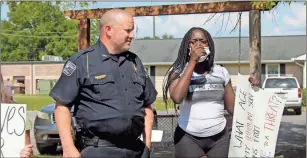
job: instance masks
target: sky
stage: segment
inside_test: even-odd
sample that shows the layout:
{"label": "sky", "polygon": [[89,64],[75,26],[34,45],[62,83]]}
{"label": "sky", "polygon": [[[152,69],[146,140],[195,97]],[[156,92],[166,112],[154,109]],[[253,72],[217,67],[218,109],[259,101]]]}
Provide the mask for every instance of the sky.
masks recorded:
{"label": "sky", "polygon": [[[199,14],[181,15],[159,16],[155,16],[155,30],[156,36],[161,36],[166,33],[172,35],[176,38],[182,38],[187,31],[192,27],[201,27],[209,31],[213,37],[238,37],[239,35],[238,29],[230,33],[236,22],[238,17],[238,13],[223,13],[217,14],[211,20],[204,24],[211,14]],[[306,35],[306,7],[303,2],[292,2],[291,5],[285,4],[280,4],[272,11],[261,12],[261,36],[272,36],[295,35]],[[160,5],[169,4],[190,3],[188,2],[146,2],[98,2],[95,4],[91,4],[88,8],[105,8],[122,7],[137,6]],[[153,17],[148,16],[146,17],[135,17],[135,36],[138,38],[147,36],[153,37]],[[242,12],[241,35],[244,36],[248,36],[249,32],[249,16],[248,12]],[[3,5],[1,9],[1,19],[7,19],[8,6]],[[81,9],[78,6],[71,9]],[[227,20],[228,24],[226,26]]]}

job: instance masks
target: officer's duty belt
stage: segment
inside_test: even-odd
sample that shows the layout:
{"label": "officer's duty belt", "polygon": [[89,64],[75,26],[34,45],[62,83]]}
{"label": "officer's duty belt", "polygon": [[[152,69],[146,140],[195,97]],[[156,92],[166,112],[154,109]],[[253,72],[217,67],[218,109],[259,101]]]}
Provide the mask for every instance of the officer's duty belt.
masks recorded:
{"label": "officer's duty belt", "polygon": [[114,147],[117,146],[113,143],[109,141],[104,139],[100,139],[99,137],[94,137],[92,138],[83,138],[83,145],[88,146],[97,146],[95,147],[100,146],[110,147]]}
{"label": "officer's duty belt", "polygon": [[99,147],[97,146],[113,147],[117,147],[130,146],[132,142],[133,143],[137,142],[141,139],[136,138],[138,139],[124,138],[120,137],[116,138],[112,137],[100,138],[96,136],[94,136],[90,138],[88,137],[82,137],[82,141],[83,145],[88,146],[94,146]]}

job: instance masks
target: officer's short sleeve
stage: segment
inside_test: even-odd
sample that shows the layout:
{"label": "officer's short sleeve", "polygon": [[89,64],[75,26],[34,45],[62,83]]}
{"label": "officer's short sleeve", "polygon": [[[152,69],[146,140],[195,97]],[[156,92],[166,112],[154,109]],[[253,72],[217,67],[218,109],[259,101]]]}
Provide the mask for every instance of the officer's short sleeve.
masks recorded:
{"label": "officer's short sleeve", "polygon": [[78,79],[80,75],[80,69],[81,65],[77,62],[72,60],[68,60],[64,65],[62,72],[60,77],[53,88],[52,89],[50,93],[50,95],[54,100],[68,106],[72,106],[71,105],[77,96],[79,91],[79,84]]}
{"label": "officer's short sleeve", "polygon": [[145,73],[145,82],[144,97],[144,106],[147,106],[153,104],[156,99],[157,93],[157,92],[150,78],[146,72]]}
{"label": "officer's short sleeve", "polygon": [[149,106],[154,103],[154,102],[156,99],[158,93],[157,92],[150,78],[148,73],[145,71],[144,66],[139,58],[137,56],[137,59],[140,65],[142,70],[145,77],[144,78],[145,82],[144,80],[145,85],[144,92],[144,105],[142,106]]}

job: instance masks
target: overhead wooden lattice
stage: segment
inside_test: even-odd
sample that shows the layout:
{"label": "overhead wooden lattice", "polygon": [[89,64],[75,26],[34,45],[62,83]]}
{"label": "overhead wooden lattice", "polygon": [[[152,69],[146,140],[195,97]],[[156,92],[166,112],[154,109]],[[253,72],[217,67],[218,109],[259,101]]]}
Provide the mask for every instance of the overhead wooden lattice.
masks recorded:
{"label": "overhead wooden lattice", "polygon": [[[261,82],[261,16],[260,11],[267,11],[273,9],[266,6],[267,1],[259,2],[258,0],[257,5],[253,5],[253,2],[249,1],[229,1],[227,2],[222,2],[200,3],[186,4],[164,5],[150,6],[128,7],[116,8],[125,10],[133,16],[152,16],[171,15],[194,14],[210,13],[241,12],[249,12],[249,27],[250,49],[250,73],[254,75]],[[107,8],[105,9],[98,9],[76,10],[71,10],[65,11],[65,16],[70,18],[79,20],[78,35],[78,49],[84,49],[88,47],[90,43],[90,19],[100,19],[105,12],[115,8]],[[273,7],[274,7],[278,4],[276,3]]]}
{"label": "overhead wooden lattice", "polygon": [[[266,8],[265,5],[262,5],[261,2],[254,6],[251,1],[229,1],[227,2],[223,2],[201,3],[185,4],[165,5],[149,6],[127,7],[117,8],[122,9],[128,11],[131,15],[136,16],[148,16],[171,15],[190,14],[211,13],[234,12],[243,12],[253,10],[261,10],[266,11],[272,8]],[[105,8],[103,9],[98,9],[76,10],[71,10],[65,11],[65,16],[66,16],[72,19],[98,19],[107,11],[114,8]],[[263,4],[265,3],[267,2],[263,2]]]}

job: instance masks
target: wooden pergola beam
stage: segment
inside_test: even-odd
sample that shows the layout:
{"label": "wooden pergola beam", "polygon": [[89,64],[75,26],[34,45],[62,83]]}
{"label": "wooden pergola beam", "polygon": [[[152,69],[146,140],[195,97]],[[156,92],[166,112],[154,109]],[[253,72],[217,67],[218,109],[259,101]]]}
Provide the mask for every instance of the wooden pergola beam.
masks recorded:
{"label": "wooden pergola beam", "polygon": [[[170,15],[190,14],[211,13],[234,12],[243,12],[253,10],[260,10],[264,11],[272,9],[270,8],[266,8],[262,4],[252,5],[252,1],[230,1],[228,2],[223,2],[201,3],[186,4],[166,5],[149,6],[129,7],[123,7],[117,9],[122,9],[127,11],[133,16],[149,16]],[[104,9],[99,9],[77,10],[71,10],[65,11],[65,16],[66,16],[72,19],[99,19],[107,11],[114,8],[106,8]],[[261,2],[264,4],[265,2]]]}
{"label": "wooden pergola beam", "polygon": [[79,19],[78,32],[78,50],[79,50],[87,48],[90,44],[90,19]]}
{"label": "wooden pergola beam", "polygon": [[[151,6],[131,7],[123,7],[117,9],[122,9],[127,11],[133,16],[150,16],[171,15],[192,14],[211,13],[234,12],[245,12],[249,11],[250,19],[249,17],[250,50],[250,73],[254,75],[261,82],[261,15],[260,11],[267,11],[273,8],[266,8],[266,1],[262,2],[258,2],[257,5],[253,5],[251,1],[230,1],[228,2],[223,2],[201,3],[188,4],[166,5]],[[79,38],[78,48],[79,50],[87,48],[90,44],[90,19],[99,19],[105,12],[115,8],[109,8],[107,9],[100,9],[78,10],[73,10],[65,11],[65,16],[70,18],[79,20],[79,33],[78,40]]]}
{"label": "wooden pergola beam", "polygon": [[255,10],[251,10],[249,13],[249,35],[250,53],[250,57],[249,55],[250,63],[250,74],[254,75],[255,78],[261,82],[261,15],[260,11]]}

